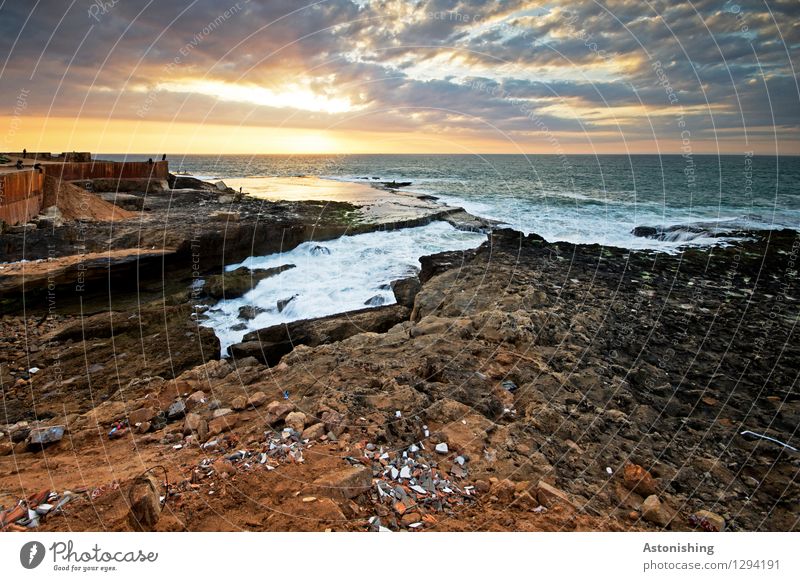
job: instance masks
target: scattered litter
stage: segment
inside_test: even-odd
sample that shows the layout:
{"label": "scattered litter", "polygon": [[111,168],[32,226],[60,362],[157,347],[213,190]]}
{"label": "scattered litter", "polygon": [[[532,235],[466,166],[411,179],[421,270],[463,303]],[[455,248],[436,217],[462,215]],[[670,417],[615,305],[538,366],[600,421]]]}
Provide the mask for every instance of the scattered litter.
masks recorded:
{"label": "scattered litter", "polygon": [[448,445],[445,443],[440,443],[435,446],[435,448],[436,452],[442,454],[447,454],[449,450]]}
{"label": "scattered litter", "polygon": [[41,369],[37,367],[33,367],[28,370],[29,373],[34,374],[38,373],[40,370]]}
{"label": "scattered litter", "polygon": [[740,433],[740,435],[749,440],[756,439],[763,439],[772,442],[781,446],[794,452],[798,452],[798,449],[792,446],[781,441],[763,434],[757,433],[747,430]]}
{"label": "scattered litter", "polygon": [[613,469],[610,467],[606,467],[606,471],[609,475],[613,475]]}

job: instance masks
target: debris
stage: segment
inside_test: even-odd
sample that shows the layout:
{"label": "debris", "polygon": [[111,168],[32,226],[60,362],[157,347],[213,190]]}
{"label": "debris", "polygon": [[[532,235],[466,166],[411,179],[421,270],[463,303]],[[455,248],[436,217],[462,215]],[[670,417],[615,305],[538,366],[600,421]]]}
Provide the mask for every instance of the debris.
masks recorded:
{"label": "debris", "polygon": [[436,452],[442,454],[447,454],[449,450],[448,445],[445,443],[438,443],[440,444],[436,444],[435,449]]}
{"label": "debris", "polygon": [[28,449],[39,449],[58,442],[62,440],[66,427],[61,425],[44,428],[32,429],[28,437]]}
{"label": "debris", "polygon": [[763,439],[772,442],[781,446],[794,452],[798,452],[798,449],[792,446],[781,441],[766,435],[757,433],[747,430],[740,432],[741,437],[742,435],[746,440]]}

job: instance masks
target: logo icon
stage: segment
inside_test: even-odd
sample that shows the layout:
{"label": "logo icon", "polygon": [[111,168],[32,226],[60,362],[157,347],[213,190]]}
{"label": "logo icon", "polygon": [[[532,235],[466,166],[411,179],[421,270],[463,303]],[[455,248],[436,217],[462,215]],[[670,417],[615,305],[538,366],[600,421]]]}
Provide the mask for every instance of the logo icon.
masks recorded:
{"label": "logo icon", "polygon": [[23,567],[27,569],[33,569],[39,566],[45,557],[45,548],[43,544],[37,541],[30,541],[23,545],[20,551],[20,561]]}

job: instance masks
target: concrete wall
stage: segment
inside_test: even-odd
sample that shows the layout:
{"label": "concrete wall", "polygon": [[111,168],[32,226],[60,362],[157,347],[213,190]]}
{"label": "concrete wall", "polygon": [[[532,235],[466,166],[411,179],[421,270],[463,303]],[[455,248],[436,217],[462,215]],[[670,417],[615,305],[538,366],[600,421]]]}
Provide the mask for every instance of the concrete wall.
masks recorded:
{"label": "concrete wall", "polygon": [[0,174],[0,220],[12,225],[24,223],[40,213],[42,203],[44,175],[37,171],[31,170]]}
{"label": "concrete wall", "polygon": [[23,152],[14,152],[2,154],[14,160],[19,158],[30,159],[34,159],[38,161],[53,161],[76,162],[91,162],[91,152],[65,152],[58,154],[54,154],[50,152],[33,152],[27,151],[23,157]]}

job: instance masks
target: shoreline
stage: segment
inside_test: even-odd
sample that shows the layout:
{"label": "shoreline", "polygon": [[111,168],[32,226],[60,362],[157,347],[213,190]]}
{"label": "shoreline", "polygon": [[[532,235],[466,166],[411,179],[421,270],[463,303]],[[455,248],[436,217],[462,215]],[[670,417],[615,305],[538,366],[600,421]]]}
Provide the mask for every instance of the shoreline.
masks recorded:
{"label": "shoreline", "polygon": [[[420,275],[393,289],[398,304],[258,330],[229,360],[219,360],[216,336],[196,323],[196,305],[204,299],[186,284],[199,277],[220,276],[235,257],[291,248],[309,240],[331,240],[345,234],[448,220],[467,228],[492,227],[453,207],[383,224],[359,221],[357,207],[347,203],[237,201],[235,192],[177,178],[169,192],[142,195],[151,215],[126,222],[82,224],[83,239],[105,251],[135,249],[153,256],[98,257],[82,274],[96,289],[77,300],[81,310],[58,311],[76,301],[74,265],[41,273],[39,303],[26,282],[26,317],[9,313],[18,303],[5,305],[2,322],[7,339],[1,371],[7,424],[0,425],[0,505],[9,506],[45,485],[74,493],[69,510],[42,523],[39,530],[127,530],[124,485],[151,464],[166,463],[173,489],[174,511],[162,519],[161,530],[317,530],[371,530],[374,516],[387,528],[400,531],[419,521],[423,530],[692,530],[691,516],[707,510],[732,530],[792,529],[791,500],[798,495],[797,456],[764,440],[750,441],[737,435],[747,429],[788,442],[800,416],[800,401],[792,395],[792,364],[800,355],[793,334],[798,309],[794,300],[778,303],[776,296],[798,297],[796,262],[800,237],[793,231],[755,232],[730,246],[686,250],[677,255],[555,242],[507,229],[493,229],[478,249],[423,256]],[[431,491],[386,492],[404,452],[452,484],[442,507],[428,501]],[[43,253],[55,240],[62,257],[75,248],[76,225],[39,232],[23,227],[7,244],[13,251],[16,235]],[[31,443],[32,430],[63,426],[62,437],[41,447]],[[23,288],[0,270],[0,284],[16,294]],[[267,509],[253,516],[241,491]],[[54,282],[56,308],[49,311],[48,285]],[[53,481],[43,482],[54,462],[61,467]],[[291,447],[272,457],[273,443]],[[107,466],[91,465],[101,452]],[[245,274],[242,289],[254,283],[252,275]]]}

